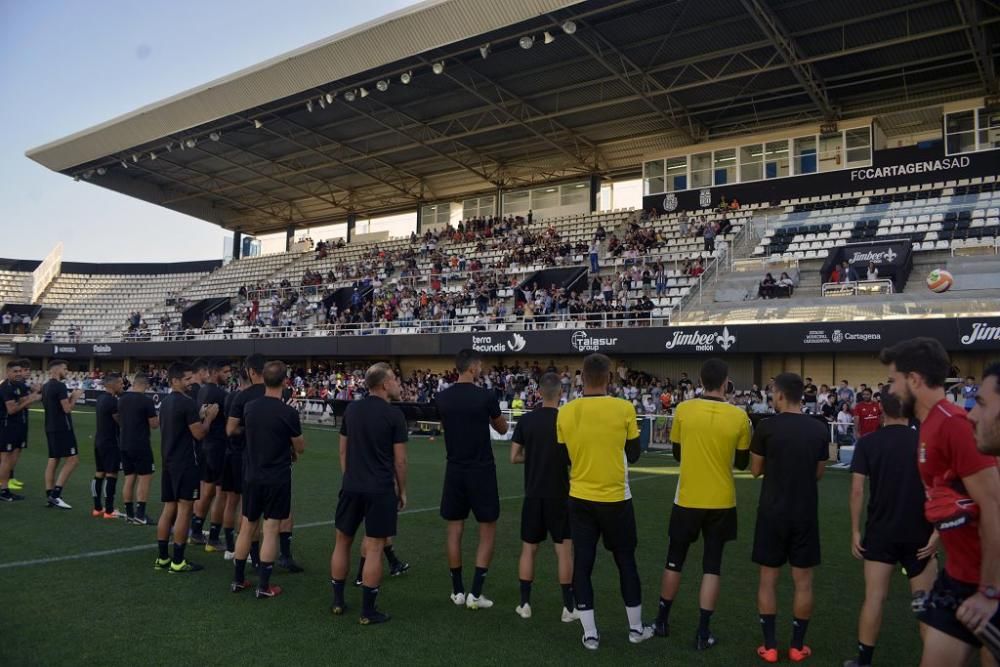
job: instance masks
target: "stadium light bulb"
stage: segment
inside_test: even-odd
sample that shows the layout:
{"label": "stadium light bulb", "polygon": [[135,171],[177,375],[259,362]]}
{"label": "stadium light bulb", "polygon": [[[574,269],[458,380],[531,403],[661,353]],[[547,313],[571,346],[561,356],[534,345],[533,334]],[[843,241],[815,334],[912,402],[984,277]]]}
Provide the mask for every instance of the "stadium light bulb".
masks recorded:
{"label": "stadium light bulb", "polygon": [[150,160],[155,160],[157,159],[157,155],[152,151],[151,150],[149,154]]}
{"label": "stadium light bulb", "polygon": [[211,141],[217,142],[219,141],[221,137],[221,133],[217,131],[213,131],[215,132],[210,133],[209,137]]}
{"label": "stadium light bulb", "polygon": [[321,96],[318,101],[319,105],[321,109],[325,109],[326,108],[326,104],[324,96]]}
{"label": "stadium light bulb", "polygon": [[400,76],[400,80],[402,84],[407,85],[411,82],[412,78],[412,71],[403,72]]}
{"label": "stadium light bulb", "polygon": [[325,97],[327,104],[332,104],[336,95],[335,91],[334,93],[326,93]]}
{"label": "stadium light bulb", "polygon": [[187,147],[187,148],[192,149],[196,146],[197,142],[195,138],[188,138],[185,143]]}
{"label": "stadium light bulb", "polygon": [[437,75],[443,74],[444,68],[444,61],[439,61],[432,64],[432,69],[433,73]]}
{"label": "stadium light bulb", "polygon": [[100,167],[95,171],[97,171],[97,175],[102,176],[106,175],[106,170],[104,167]]}
{"label": "stadium light bulb", "polygon": [[534,38],[530,36],[522,36],[519,41],[519,44],[521,48],[526,50],[531,49],[534,43]]}
{"label": "stadium light bulb", "polygon": [[308,100],[306,104],[307,111],[310,113],[314,112],[313,111],[313,104],[312,100]]}
{"label": "stadium light bulb", "polygon": [[548,31],[543,32],[543,41],[545,45],[550,44],[555,41],[554,36]]}
{"label": "stadium light bulb", "polygon": [[168,142],[168,144],[166,144],[166,148],[168,153],[173,151],[172,150],[173,142]]}
{"label": "stadium light bulb", "polygon": [[486,59],[490,53],[491,47],[490,43],[486,43],[479,47],[479,51],[482,59]]}
{"label": "stadium light bulb", "polygon": [[366,98],[369,94],[369,92],[363,87],[359,87],[359,91],[361,98]]}
{"label": "stadium light bulb", "polygon": [[570,35],[574,34],[578,28],[573,20],[568,20],[563,23],[561,27],[565,34]]}
{"label": "stadium light bulb", "polygon": [[381,92],[386,92],[389,86],[388,80],[379,80],[376,85],[377,89]]}
{"label": "stadium light bulb", "polygon": [[255,129],[260,129],[263,127],[263,123],[258,118],[253,121]]}
{"label": "stadium light bulb", "polygon": [[79,182],[81,178],[82,177],[78,174],[77,174],[73,176],[73,178],[75,182]]}
{"label": "stadium light bulb", "polygon": [[138,154],[132,154],[132,159],[133,163],[137,163],[139,159],[139,158]]}
{"label": "stadium light bulb", "polygon": [[344,93],[344,99],[349,102],[354,102],[356,98],[356,94],[354,90],[350,90]]}
{"label": "stadium light bulb", "polygon": [[128,166],[126,161],[125,160],[121,160],[120,164],[124,169],[128,169]]}

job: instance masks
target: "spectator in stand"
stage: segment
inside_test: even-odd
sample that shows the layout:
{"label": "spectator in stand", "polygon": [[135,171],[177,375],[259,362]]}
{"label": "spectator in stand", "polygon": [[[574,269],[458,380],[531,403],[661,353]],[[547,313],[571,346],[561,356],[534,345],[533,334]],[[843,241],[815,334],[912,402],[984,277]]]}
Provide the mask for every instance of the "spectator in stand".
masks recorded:
{"label": "spectator in stand", "polygon": [[836,419],[838,436],[838,444],[841,446],[852,445],[854,441],[854,418],[851,412],[850,405],[846,402],[842,402]]}
{"label": "spectator in stand", "polygon": [[840,282],[840,269],[838,265],[835,265],[832,269],[829,275],[828,282],[836,284]]}
{"label": "spectator in stand", "polygon": [[683,237],[688,236],[689,232],[689,219],[686,211],[682,211],[678,218],[678,228],[679,234]]}
{"label": "spectator in stand", "polygon": [[839,282],[843,283],[856,282],[858,281],[858,276],[856,271],[855,271],[846,260],[842,262],[840,269],[840,278]]}
{"label": "spectator in stand", "polygon": [[877,266],[873,262],[869,262],[867,270],[866,279],[869,281],[873,281],[878,279],[879,273]]}
{"label": "spectator in stand", "polygon": [[855,399],[855,392],[849,385],[848,380],[842,380],[841,385],[837,392],[837,398],[841,403],[845,403],[849,406],[853,406]]}
{"label": "spectator in stand", "polygon": [[777,282],[771,273],[767,273],[764,278],[760,283],[758,293],[760,297],[765,299],[774,298],[774,289],[777,284]]}
{"label": "spectator in stand", "polygon": [[689,271],[689,275],[696,278],[700,277],[705,271],[703,261],[700,257]]}
{"label": "spectator in stand", "polygon": [[2,322],[2,328],[4,333],[13,334],[14,332],[12,322],[13,321],[11,312],[4,312],[2,316],[0,316],[0,322]]}
{"label": "spectator in stand", "polygon": [[704,243],[704,250],[708,252],[714,252],[715,248],[716,229],[713,223],[709,223],[705,225],[703,233]]}
{"label": "spectator in stand", "polygon": [[778,296],[788,298],[792,296],[794,289],[794,283],[786,271],[782,273],[777,283],[777,288],[775,292]]}
{"label": "spectator in stand", "polygon": [[599,257],[599,250],[600,246],[598,241],[596,239],[591,241],[589,248],[589,253],[590,269],[591,273],[597,274],[599,271],[599,265],[598,261]]}
{"label": "spectator in stand", "polygon": [[734,197],[730,202],[729,205],[729,209],[732,210],[737,210],[740,208],[740,204],[738,200]]}
{"label": "spectator in stand", "polygon": [[829,423],[833,423],[837,420],[838,408],[836,400],[836,395],[833,393],[825,393],[826,398],[824,403],[821,407],[820,412]]}

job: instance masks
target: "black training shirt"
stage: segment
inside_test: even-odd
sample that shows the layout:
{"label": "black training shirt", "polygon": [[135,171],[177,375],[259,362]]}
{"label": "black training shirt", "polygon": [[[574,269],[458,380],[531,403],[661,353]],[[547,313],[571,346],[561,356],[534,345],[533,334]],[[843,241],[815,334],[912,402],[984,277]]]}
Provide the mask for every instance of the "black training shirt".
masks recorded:
{"label": "black training shirt", "polygon": [[121,395],[118,400],[118,411],[120,423],[120,448],[124,451],[143,451],[150,446],[150,432],[149,419],[157,416],[156,409],[152,399],[148,396],[134,391],[129,391]]}
{"label": "black training shirt", "polygon": [[227,441],[226,432],[226,414],[224,410],[227,394],[225,390],[215,383],[207,383],[201,386],[196,402],[199,409],[203,405],[216,404],[219,408],[219,415],[212,421],[208,433],[202,442],[215,446],[225,446]]}
{"label": "black training shirt", "polygon": [[[265,387],[262,383],[252,385],[243,390],[239,391],[234,397],[230,404],[227,414],[227,418],[234,418],[239,420],[241,426],[245,426],[244,418],[246,406],[251,402],[264,396],[265,392]],[[232,451],[241,451],[245,448],[246,442],[245,433],[232,437],[229,444]]]}
{"label": "black training shirt", "polygon": [[243,421],[245,428],[246,441],[244,474],[246,482],[269,484],[291,483],[291,439],[300,436],[302,432],[298,412],[279,398],[265,397],[246,404]]}
{"label": "black training shirt", "polygon": [[877,536],[880,541],[925,544],[933,531],[923,516],[925,495],[917,464],[919,432],[904,425],[889,425],[859,439],[856,445],[851,467],[852,472],[867,476],[869,481],[869,496],[865,534]]}
{"label": "black training shirt", "polygon": [[196,403],[202,386],[197,383],[193,383],[185,392],[188,397],[195,401],[197,406],[200,411],[200,405]]}
{"label": "black training shirt", "polygon": [[817,462],[829,459],[829,428],[813,416],[791,413],[782,413],[760,422],[753,434],[750,446],[751,453],[766,457],[765,472],[759,500],[758,513],[777,520],[802,521],[818,521]]}
{"label": "black training shirt", "polygon": [[490,429],[490,420],[501,415],[499,404],[493,393],[470,383],[457,383],[437,394],[435,401],[438,408],[444,431],[448,465],[466,468],[494,467],[495,463],[492,449]]}
{"label": "black training shirt", "polygon": [[569,490],[569,480],[568,467],[570,463],[566,446],[558,444],[556,425],[559,409],[540,407],[522,416],[516,424],[512,440],[524,447],[525,483],[525,497],[534,498],[568,498]]}
{"label": "black training shirt", "polygon": [[94,442],[96,447],[101,449],[118,447],[119,437],[119,427],[113,416],[118,413],[118,399],[109,393],[105,392],[98,397],[96,404],[96,429]]}
{"label": "black training shirt", "polygon": [[343,478],[343,489],[350,492],[369,493],[394,493],[395,468],[394,463],[394,444],[408,441],[407,423],[401,410],[379,397],[369,396],[361,400],[350,403],[346,409],[339,434],[348,437],[346,468]]}
{"label": "black training shirt", "polygon": [[45,416],[45,429],[47,433],[68,432],[73,432],[72,416],[64,411],[61,401],[70,397],[70,393],[63,382],[50,378],[43,386],[42,395],[42,400]]}
{"label": "black training shirt", "polygon": [[161,448],[161,456],[165,469],[182,471],[186,468],[197,467],[198,463],[195,447],[195,440],[190,430],[190,425],[200,422],[199,411],[192,399],[181,392],[172,392],[162,399],[160,410]]}

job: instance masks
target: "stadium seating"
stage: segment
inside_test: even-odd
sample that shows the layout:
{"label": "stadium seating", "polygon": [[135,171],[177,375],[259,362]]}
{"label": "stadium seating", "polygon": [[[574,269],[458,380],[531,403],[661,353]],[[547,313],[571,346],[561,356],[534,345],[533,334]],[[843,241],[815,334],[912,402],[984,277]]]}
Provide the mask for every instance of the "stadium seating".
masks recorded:
{"label": "stadium seating", "polygon": [[31,277],[31,273],[6,270],[0,270],[0,305],[7,303],[24,303],[24,298],[23,293],[25,281]]}

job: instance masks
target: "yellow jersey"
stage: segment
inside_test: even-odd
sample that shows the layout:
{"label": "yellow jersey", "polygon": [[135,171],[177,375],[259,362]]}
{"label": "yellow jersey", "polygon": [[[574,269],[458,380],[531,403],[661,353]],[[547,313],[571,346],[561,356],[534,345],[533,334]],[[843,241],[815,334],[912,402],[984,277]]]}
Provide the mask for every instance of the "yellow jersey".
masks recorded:
{"label": "yellow jersey", "polygon": [[749,449],[751,433],[749,417],[742,409],[719,400],[699,398],[682,402],[676,408],[670,435],[670,441],[681,445],[680,475],[674,502],[681,507],[703,509],[724,509],[736,506],[735,486],[732,473],[735,451]]}
{"label": "yellow jersey", "polygon": [[631,498],[625,449],[625,442],[639,437],[635,410],[631,403],[621,399],[607,396],[592,396],[574,399],[559,409],[557,420],[557,440],[566,446],[571,464],[569,495],[574,498],[597,502],[620,502]]}

